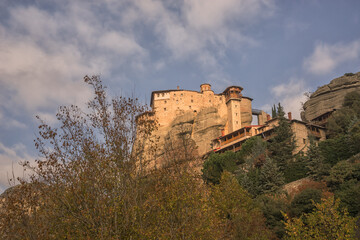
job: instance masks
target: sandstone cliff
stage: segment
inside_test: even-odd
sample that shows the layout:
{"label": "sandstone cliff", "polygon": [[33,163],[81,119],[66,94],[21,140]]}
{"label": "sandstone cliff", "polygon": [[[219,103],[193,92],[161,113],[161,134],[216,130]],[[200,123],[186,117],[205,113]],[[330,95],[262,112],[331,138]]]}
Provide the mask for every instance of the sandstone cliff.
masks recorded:
{"label": "sandstone cliff", "polygon": [[[183,113],[174,118],[174,120],[167,126],[160,127],[152,133],[152,139],[157,139],[156,160],[156,165],[160,165],[164,163],[158,162],[169,157],[165,155],[169,148],[174,148],[173,144],[180,141],[184,138],[188,139],[186,144],[191,144],[191,148],[195,148],[197,152],[200,156],[211,150],[211,141],[221,135],[221,129],[225,128],[226,119],[221,118],[216,108],[212,107],[205,107],[198,112],[188,111]],[[135,149],[140,149],[142,143],[144,148],[142,152],[144,154],[143,159],[151,160],[145,155],[148,155],[149,149],[148,148],[150,139],[139,139],[134,146]]]}
{"label": "sandstone cliff", "polygon": [[334,79],[328,84],[320,87],[311,95],[309,100],[305,102],[304,106],[304,110],[301,114],[302,121],[309,121],[325,113],[341,107],[343,103],[344,97],[347,93],[354,91],[360,91],[360,72],[354,74],[346,74],[338,78]]}
{"label": "sandstone cliff", "polygon": [[191,112],[187,112],[182,115],[180,115],[174,119],[170,126],[154,133],[160,137],[160,139],[164,139],[165,146],[169,140],[173,139],[178,138],[185,134],[189,136],[193,141],[197,148],[198,153],[201,155],[211,150],[211,140],[221,135],[221,131],[224,127],[226,122],[225,119],[221,119],[217,109],[213,107],[204,108],[197,113]]}

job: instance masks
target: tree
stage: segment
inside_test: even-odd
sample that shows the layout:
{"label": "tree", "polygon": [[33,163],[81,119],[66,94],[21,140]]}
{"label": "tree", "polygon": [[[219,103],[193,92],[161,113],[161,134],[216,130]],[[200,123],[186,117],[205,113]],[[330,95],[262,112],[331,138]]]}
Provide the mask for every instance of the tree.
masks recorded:
{"label": "tree", "polygon": [[[186,134],[181,133],[178,137],[171,140],[165,148],[164,163],[161,168],[150,167],[138,159],[139,153],[142,149],[133,147],[136,136],[148,137],[156,126],[156,122],[146,118],[137,118],[147,109],[134,99],[118,98],[109,99],[100,79],[95,76],[84,80],[93,87],[94,95],[85,111],[75,106],[61,107],[57,115],[58,127],[54,128],[40,120],[39,135],[34,142],[41,155],[35,167],[24,162],[25,169],[34,171],[29,180],[21,179],[21,185],[15,187],[7,197],[1,200],[0,217],[0,239],[7,239],[228,239],[233,239],[241,235],[255,238],[266,239],[267,234],[272,234],[264,227],[261,213],[251,204],[251,200],[235,180],[220,182],[218,188],[212,188],[201,182],[198,165],[200,159]],[[231,220],[226,217],[225,212],[231,214]]]}
{"label": "tree", "polygon": [[245,142],[239,152],[244,160],[246,162],[237,170],[237,177],[239,182],[251,195],[256,196],[260,194],[274,192],[278,190],[281,185],[283,185],[284,181],[283,173],[279,171],[277,164],[271,159],[267,156],[266,149],[267,144],[259,137],[252,137]]}
{"label": "tree", "polygon": [[292,130],[291,129],[290,123],[285,117],[285,113],[280,103],[279,102],[278,109],[278,114],[279,124],[275,127],[274,132],[274,137],[270,140],[268,145],[268,149],[270,153],[270,157],[274,160],[283,173],[287,164],[293,160],[293,152],[295,148],[295,142]]}
{"label": "tree", "polygon": [[310,144],[308,148],[307,155],[306,154],[307,162],[306,167],[308,176],[315,180],[321,180],[323,176],[327,175],[328,171],[329,172],[330,168],[329,164],[326,164],[323,156],[320,150],[320,149],[315,143],[314,139],[310,138]]}
{"label": "tree", "polygon": [[[8,235],[12,239],[55,239],[59,238],[76,239],[94,239],[127,238],[131,236],[136,237],[136,220],[142,217],[136,210],[141,203],[148,187],[143,180],[147,174],[138,167],[137,154],[132,148],[137,132],[147,134],[151,133],[151,127],[137,128],[134,118],[146,110],[137,100],[120,97],[109,100],[101,81],[98,76],[87,77],[83,80],[93,88],[94,96],[88,103],[86,112],[74,105],[60,107],[56,116],[59,122],[59,128],[53,128],[40,119],[39,134],[35,141],[35,145],[41,156],[36,162],[37,166],[32,166],[28,163],[24,163],[25,169],[34,171],[29,180],[20,179],[22,184],[19,188],[25,190],[20,194],[15,190],[13,197],[6,200],[6,209],[1,213],[8,214],[13,221],[16,228],[8,224],[2,225],[0,232],[1,239]],[[19,202],[24,202],[23,211],[7,212],[8,208],[18,206]],[[28,219],[26,225],[16,223],[25,217]]]}
{"label": "tree", "polygon": [[138,230],[140,239],[218,239],[219,233],[221,229],[216,225],[217,219],[212,208],[207,195],[208,192],[206,184],[200,184],[199,180],[190,168],[176,166],[177,170],[169,168],[164,168],[156,170],[149,178],[154,182],[153,188],[148,191],[146,195],[146,202],[140,207],[140,212],[143,217],[142,222],[139,222]]}
{"label": "tree", "polygon": [[267,158],[263,166],[262,166],[259,178],[259,182],[261,187],[261,192],[264,193],[273,193],[277,191],[284,183],[284,177],[278,166],[276,164],[271,158]]}
{"label": "tree", "polygon": [[246,141],[242,146],[239,152],[238,151],[239,157],[242,160],[241,163],[245,163],[245,167],[249,169],[255,167],[260,167],[264,164],[267,154],[266,150],[267,144],[262,138],[258,136],[254,136],[247,140]]}
{"label": "tree", "polygon": [[308,188],[295,195],[294,198],[291,203],[290,208],[291,216],[294,217],[299,217],[303,214],[312,212],[312,211],[315,207],[313,203],[317,203],[321,201],[322,194],[321,190],[313,188]]}
{"label": "tree", "polygon": [[356,167],[360,168],[359,167],[359,164],[353,164],[347,161],[341,161],[331,168],[330,172],[328,177],[326,177],[326,181],[329,187],[334,191],[335,191],[340,188],[340,185],[350,180],[357,180],[355,175]]}
{"label": "tree", "polygon": [[358,144],[360,140],[360,94],[357,92],[350,92],[345,96],[343,106],[338,110],[329,118],[327,126],[328,130],[327,133],[329,139],[320,143],[321,152],[325,159],[325,161],[333,166],[340,161],[345,160],[354,155],[360,152],[360,145]]}
{"label": "tree", "polygon": [[355,239],[355,224],[356,218],[350,217],[346,209],[339,209],[340,201],[331,197],[327,199],[323,199],[321,203],[316,203],[314,211],[299,218],[290,219],[285,213],[286,220],[285,225],[286,233],[287,235],[285,239],[297,240],[308,239],[328,240],[331,239],[338,240]]}
{"label": "tree", "polygon": [[216,153],[211,154],[205,162],[204,162],[202,171],[203,175],[203,179],[208,183],[218,184],[220,181],[221,175],[223,172],[225,170],[229,172],[234,172],[237,168],[236,164],[236,160],[238,157],[240,155],[231,151],[227,151],[227,152],[220,154],[214,154]]}
{"label": "tree", "polygon": [[219,224],[223,230],[219,239],[271,239],[273,236],[271,232],[266,228],[264,219],[260,210],[255,206],[247,192],[243,189],[241,187],[233,176],[227,172],[223,172],[219,185],[213,185],[211,193],[211,199],[216,216],[219,218]]}
{"label": "tree", "polygon": [[294,156],[295,159],[287,164],[285,169],[284,172],[285,183],[287,183],[295,181],[299,179],[304,178],[307,176],[306,159],[307,161],[306,155],[305,157],[302,151],[301,151]]}
{"label": "tree", "polygon": [[277,116],[277,112],[275,104],[274,104],[272,108],[272,118],[278,117]]}
{"label": "tree", "polygon": [[346,134],[351,132],[351,128],[355,125],[359,123],[360,119],[360,93],[355,91],[349,93],[345,95],[344,100],[342,107],[338,110],[329,118],[327,127],[328,129],[328,134],[332,139],[340,134]]}
{"label": "tree", "polygon": [[257,203],[261,209],[266,219],[266,224],[268,228],[275,232],[278,237],[278,238],[282,239],[283,235],[285,234],[284,223],[284,217],[282,213],[283,212],[288,212],[289,206],[289,204],[287,200],[284,196],[283,194],[279,195],[272,195],[266,194],[268,195],[260,195],[256,200]]}

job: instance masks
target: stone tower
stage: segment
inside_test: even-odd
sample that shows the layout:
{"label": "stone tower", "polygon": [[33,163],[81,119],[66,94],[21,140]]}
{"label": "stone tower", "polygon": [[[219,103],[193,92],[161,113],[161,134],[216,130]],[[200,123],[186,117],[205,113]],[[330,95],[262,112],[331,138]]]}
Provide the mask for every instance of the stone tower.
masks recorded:
{"label": "stone tower", "polygon": [[243,88],[239,86],[230,86],[222,93],[225,95],[225,99],[227,108],[228,132],[232,132],[237,130],[243,127],[250,125],[252,120],[252,114],[251,103],[252,99],[243,97],[241,92]]}

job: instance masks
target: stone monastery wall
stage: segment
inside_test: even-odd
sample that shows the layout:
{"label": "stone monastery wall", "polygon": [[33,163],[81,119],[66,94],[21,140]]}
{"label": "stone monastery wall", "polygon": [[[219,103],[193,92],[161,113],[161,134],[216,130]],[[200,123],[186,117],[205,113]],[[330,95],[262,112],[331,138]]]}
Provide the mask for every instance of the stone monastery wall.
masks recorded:
{"label": "stone monastery wall", "polygon": [[[200,92],[187,90],[182,90],[178,89],[174,90],[156,91],[152,93],[151,107],[161,127],[170,125],[175,118],[184,114],[187,112],[194,112],[195,114],[206,108],[216,108],[220,117],[221,118],[227,121],[223,130],[225,134],[236,130],[242,127],[250,125],[252,120],[252,114],[251,103],[252,99],[245,97],[239,96],[232,98],[226,96],[226,92],[219,94],[215,94],[211,89],[210,84],[202,84]],[[242,88],[240,87],[235,87],[240,95]]]}
{"label": "stone monastery wall", "polygon": [[[166,159],[167,146],[171,146],[178,139],[185,135],[190,137],[192,145],[196,145],[197,153],[201,156],[213,152],[236,151],[240,149],[243,142],[252,136],[260,136],[265,140],[270,139],[273,133],[274,127],[278,126],[278,119],[271,119],[269,115],[262,110],[252,109],[252,99],[241,94],[243,88],[239,86],[231,86],[225,89],[223,93],[216,94],[212,91],[210,84],[202,84],[199,91],[184,90],[180,89],[156,91],[152,92],[151,99],[151,105],[152,111],[146,113],[141,116],[142,119],[157,119],[158,127],[149,138],[142,137],[138,137],[134,148],[139,155],[141,159],[152,162],[151,166],[157,166],[163,164],[163,160]],[[308,139],[309,135],[315,136],[318,141],[325,140],[325,128],[297,120],[292,120],[290,112],[289,119],[296,141],[297,146],[295,152],[302,150],[306,151],[308,144]],[[156,152],[151,158],[149,153],[154,150],[150,142],[157,142]],[[251,125],[253,115],[256,115],[258,119],[258,125]]]}

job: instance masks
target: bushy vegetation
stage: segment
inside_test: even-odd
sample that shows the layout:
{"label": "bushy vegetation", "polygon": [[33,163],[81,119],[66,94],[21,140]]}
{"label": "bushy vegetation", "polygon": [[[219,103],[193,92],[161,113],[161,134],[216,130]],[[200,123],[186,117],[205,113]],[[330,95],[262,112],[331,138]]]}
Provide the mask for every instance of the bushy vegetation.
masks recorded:
{"label": "bushy vegetation", "polygon": [[[360,94],[350,93],[345,98],[343,108],[338,110],[329,121],[329,139],[318,144],[311,138],[307,153],[292,154],[296,145],[290,125],[280,104],[273,111],[280,124],[274,131],[274,137],[267,142],[257,136],[246,141],[238,153],[230,152],[210,155],[203,163],[188,138],[176,139],[167,147],[163,167],[149,167],[147,162],[139,161],[140,149],[133,148],[136,136],[148,137],[156,127],[156,122],[146,119],[134,120],[147,109],[134,99],[118,98],[109,99],[105,88],[98,77],[85,77],[85,82],[94,88],[94,97],[88,104],[88,109],[84,110],[75,106],[61,107],[57,115],[60,127],[54,128],[40,120],[39,134],[35,142],[41,156],[34,167],[24,162],[24,167],[33,173],[29,179],[19,179],[21,184],[11,189],[1,203],[0,216],[0,239],[7,239],[355,239],[356,219],[360,214]],[[284,191],[284,184],[300,179],[305,180],[291,192]],[[157,145],[155,141],[150,147],[155,158]],[[201,174],[197,169],[202,166]]]}
{"label": "bushy vegetation", "polygon": [[21,184],[8,191],[1,203],[0,216],[0,239],[207,239],[271,239],[273,235],[266,225],[261,211],[232,175],[223,170],[231,170],[233,164],[219,164],[222,173],[208,176],[218,177],[216,186],[204,184],[195,168],[200,160],[185,138],[173,143],[164,160],[167,164],[160,168],[147,167],[145,162],[139,162],[137,149],[132,149],[136,134],[146,137],[156,127],[154,122],[139,118],[136,126],[135,117],[147,110],[134,99],[117,98],[109,99],[99,77],[86,77],[85,82],[91,85],[94,91],[94,98],[89,102],[87,111],[74,106],[62,107],[56,117],[59,121],[58,129],[40,121],[39,134],[35,142],[41,155],[36,166],[24,163],[27,171],[33,170],[30,179],[20,179]]}
{"label": "bushy vegetation", "polygon": [[[313,138],[309,138],[309,144],[306,154],[300,152],[294,155],[293,151],[296,145],[289,122],[286,118],[282,107],[279,103],[277,108],[273,106],[272,112],[279,122],[279,126],[275,128],[274,137],[267,142],[262,141],[261,138],[255,137],[247,141],[236,155],[244,159],[238,164],[232,165],[231,172],[237,178],[239,182],[250,194],[261,209],[266,219],[266,224],[279,238],[296,239],[305,239],[310,236],[319,236],[319,239],[330,239],[333,233],[326,238],[326,231],[322,233],[314,233],[316,225],[311,226],[313,219],[321,220],[323,212],[319,210],[324,204],[330,205],[328,201],[332,201],[332,206],[337,212],[340,207],[347,210],[340,210],[335,217],[338,217],[340,226],[335,227],[340,239],[352,239],[355,218],[360,216],[360,143],[360,93],[352,92],[345,96],[343,107],[335,112],[329,120],[327,140],[317,143]],[[282,190],[283,184],[306,178],[311,179],[310,184],[303,185],[299,190],[292,195],[288,195]],[[350,228],[343,229],[341,221],[348,221],[352,224]],[[215,158],[220,159],[225,158],[226,154],[220,154]],[[281,212],[286,213],[287,223],[283,225],[284,216]],[[320,204],[321,199],[334,199],[334,196],[337,200],[325,200]],[[206,160],[207,169],[212,164]],[[202,177],[207,178],[205,173]],[[252,156],[262,156],[256,158]]]}

